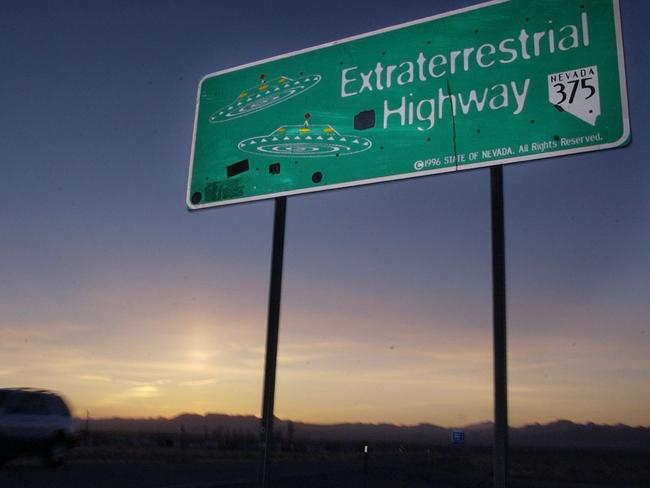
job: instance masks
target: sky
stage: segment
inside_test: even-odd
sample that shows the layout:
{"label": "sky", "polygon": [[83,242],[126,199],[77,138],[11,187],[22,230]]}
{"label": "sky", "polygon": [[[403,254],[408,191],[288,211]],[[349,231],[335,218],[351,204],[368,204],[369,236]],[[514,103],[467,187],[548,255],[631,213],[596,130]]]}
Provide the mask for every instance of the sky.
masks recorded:
{"label": "sky", "polygon": [[[273,208],[270,200],[189,213],[185,201],[197,83],[206,73],[478,3],[468,0],[381,2],[273,2],[75,1],[59,2],[3,0],[0,15],[0,385],[42,387],[62,392],[77,415],[138,417],[213,412],[260,415]],[[493,419],[489,169],[477,170],[289,197],[276,402],[277,417],[318,423],[357,422],[430,423],[459,426]],[[624,148],[508,165],[504,168],[506,229],[510,422],[512,426],[561,419],[650,426],[650,201],[648,60],[646,28],[650,7],[646,2],[621,0],[621,7],[633,141]]]}

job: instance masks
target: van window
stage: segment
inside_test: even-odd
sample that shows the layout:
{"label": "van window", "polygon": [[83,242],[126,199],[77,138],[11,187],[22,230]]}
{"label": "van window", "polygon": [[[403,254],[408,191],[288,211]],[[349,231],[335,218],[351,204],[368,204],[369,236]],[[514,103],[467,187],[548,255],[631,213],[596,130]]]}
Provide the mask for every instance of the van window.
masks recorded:
{"label": "van window", "polygon": [[11,411],[16,414],[33,415],[46,415],[50,414],[50,411],[43,395],[31,393],[24,393],[21,397],[16,406]]}
{"label": "van window", "polygon": [[48,398],[51,410],[54,415],[58,415],[67,417],[71,416],[68,408],[64,402],[60,397],[51,395]]}

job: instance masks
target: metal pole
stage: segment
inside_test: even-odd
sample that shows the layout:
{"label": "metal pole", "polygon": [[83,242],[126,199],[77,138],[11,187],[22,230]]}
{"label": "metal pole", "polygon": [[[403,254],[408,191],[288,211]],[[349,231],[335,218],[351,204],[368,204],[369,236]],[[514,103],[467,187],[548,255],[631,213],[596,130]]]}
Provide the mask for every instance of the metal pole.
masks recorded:
{"label": "metal pole", "polygon": [[509,484],[508,437],[507,380],[506,293],[505,264],[504,200],[503,195],[503,179],[502,166],[490,166],[491,195],[492,247],[493,287],[493,349],[494,371],[494,488],[507,488]]}
{"label": "metal pole", "polygon": [[270,486],[270,478],[271,456],[273,444],[273,428],[275,388],[279,327],[283,265],[286,212],[286,197],[276,197],[275,203],[271,271],[269,293],[265,369],[261,427],[260,434],[262,457],[262,462],[259,477],[259,485],[263,488]]}

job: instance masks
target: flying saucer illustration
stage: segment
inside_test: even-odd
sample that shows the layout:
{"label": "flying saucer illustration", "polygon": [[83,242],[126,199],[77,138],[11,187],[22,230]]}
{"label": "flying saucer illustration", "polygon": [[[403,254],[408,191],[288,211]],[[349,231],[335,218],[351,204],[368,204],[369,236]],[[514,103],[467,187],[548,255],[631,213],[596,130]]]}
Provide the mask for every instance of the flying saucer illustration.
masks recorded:
{"label": "flying saucer illustration", "polygon": [[209,117],[210,123],[221,123],[257,112],[281,103],[306,91],[320,82],[322,76],[315,74],[292,79],[286,76],[280,76],[267,81],[264,74],[260,76],[260,84],[242,91],[234,101],[218,110]]}
{"label": "flying saucer illustration", "polygon": [[343,135],[339,133],[330,125],[309,125],[310,114],[306,114],[304,125],[283,125],[268,135],[253,137],[243,140],[238,144],[238,148],[244,152],[257,155],[264,154],[282,157],[305,157],[344,156],[362,152],[372,147],[372,142],[367,138],[354,135]]}

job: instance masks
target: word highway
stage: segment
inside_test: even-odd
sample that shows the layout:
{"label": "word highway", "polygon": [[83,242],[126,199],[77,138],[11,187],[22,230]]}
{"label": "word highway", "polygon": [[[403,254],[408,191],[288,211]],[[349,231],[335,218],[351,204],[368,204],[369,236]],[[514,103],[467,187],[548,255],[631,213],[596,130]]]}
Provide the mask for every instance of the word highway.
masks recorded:
{"label": "word highway", "polygon": [[[475,111],[511,109],[514,116],[520,114],[525,108],[531,82],[530,78],[509,81],[489,86],[483,86],[459,92],[452,92],[449,81],[455,74],[484,69],[496,68],[518,62],[522,63],[529,62],[540,56],[545,56],[590,46],[589,19],[586,11],[581,13],[575,24],[568,24],[556,29],[552,20],[548,21],[549,29],[531,33],[522,28],[517,36],[504,38],[497,43],[486,43],[478,46],[429,55],[421,52],[413,59],[386,65],[379,61],[371,70],[358,66],[347,67],[341,70],[341,98],[348,98],[415,84],[438,82],[431,93],[436,97],[415,99],[411,93],[393,101],[383,100],[383,129],[388,128],[389,124],[416,125],[418,130],[425,131],[433,129],[436,123],[449,113],[455,116],[461,113],[465,115]],[[440,87],[443,76],[447,81]]]}

